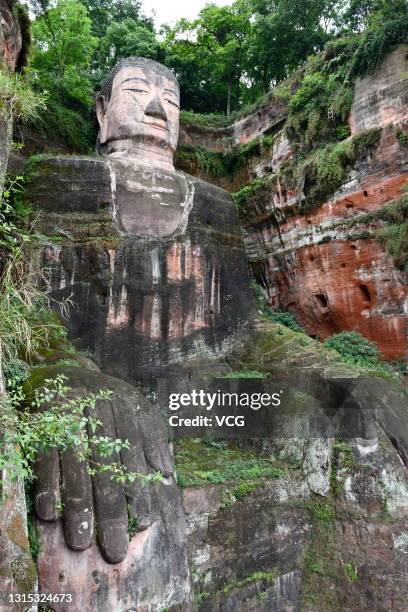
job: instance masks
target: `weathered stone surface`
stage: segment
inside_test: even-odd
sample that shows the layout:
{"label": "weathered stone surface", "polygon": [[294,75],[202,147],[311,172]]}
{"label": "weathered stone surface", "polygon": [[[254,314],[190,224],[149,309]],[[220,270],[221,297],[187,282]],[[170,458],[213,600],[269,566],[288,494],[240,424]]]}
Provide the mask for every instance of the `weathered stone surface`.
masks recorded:
{"label": "weathered stone surface", "polygon": [[[304,502],[308,497],[308,492],[299,487],[297,492],[288,482],[266,482],[261,489],[229,508],[220,508],[220,500],[224,487],[209,487],[201,489],[184,489],[183,496],[187,517],[189,552],[196,598],[202,593],[209,594],[203,599],[200,610],[269,610],[277,611],[296,606],[300,598],[301,574],[300,568],[302,555],[310,540],[312,525]],[[256,576],[245,585],[237,584],[257,572],[271,575],[271,579],[265,580]],[[282,491],[287,483],[291,492],[289,504],[282,501]],[[267,594],[260,599],[259,593]]]}
{"label": "weathered stone surface", "polygon": [[[385,420],[373,439],[348,441],[287,439],[266,441],[255,445],[259,453],[284,465],[284,475],[276,480],[259,482],[258,488],[234,502],[226,494],[236,483],[183,489],[183,501],[187,519],[189,556],[196,599],[200,610],[277,610],[302,610],[321,612],[331,609],[354,610],[405,610],[406,580],[408,569],[406,522],[407,518],[406,502],[407,488],[406,458],[401,450],[401,439],[408,439],[405,424],[407,406],[406,391],[380,378],[373,378],[372,394],[366,393],[363,400],[374,407],[376,400],[387,408],[383,413]],[[342,364],[318,342],[265,322],[250,340],[228,359],[234,369],[257,368],[264,372],[299,369],[299,376],[314,369],[327,377],[358,375],[356,369]]]}
{"label": "weathered stone surface", "polygon": [[[103,370],[131,381],[144,377],[148,369],[154,378],[156,368],[206,353],[214,355],[221,354],[249,321],[253,306],[253,296],[248,284],[247,267],[239,225],[230,196],[220,189],[179,173],[132,172],[134,182],[128,178],[128,169],[117,162],[105,166],[101,160],[69,158],[54,158],[39,163],[29,188],[37,206],[44,210],[40,222],[41,232],[52,238],[38,255],[38,266],[51,268],[50,288],[58,298],[70,295],[78,307],[72,308],[67,324],[73,338],[78,340],[78,346],[91,350]],[[71,181],[69,211],[96,211],[86,219],[96,228],[107,213],[95,213],[105,203],[110,203],[111,222],[106,221],[106,238],[96,235],[83,242],[82,215],[77,220],[76,213],[65,214],[66,183]],[[41,185],[45,173],[48,178],[49,198]],[[179,191],[168,194],[161,186],[169,190],[169,178]],[[89,184],[81,181],[89,170]],[[60,237],[57,243],[52,241],[53,233]],[[144,181],[143,191],[135,184]]]}
{"label": "weathered stone surface", "polygon": [[12,10],[15,3],[14,0],[1,0],[0,5],[0,58],[2,62],[4,61],[7,67],[13,72],[15,71],[22,46],[22,36],[19,22]]}
{"label": "weathered stone surface", "polygon": [[349,119],[349,123],[352,133],[373,127],[384,126],[391,123],[396,124],[405,123],[408,119],[408,45],[400,45],[397,50],[387,55],[382,63],[372,72],[357,80],[355,88],[353,104]]}
{"label": "weathered stone surface", "polygon": [[408,151],[396,137],[396,128],[393,123],[383,129],[380,142],[376,148],[360,158],[344,183],[332,197],[316,209],[300,213],[295,210],[304,197],[302,190],[294,191],[278,180],[267,198],[259,198],[243,216],[247,252],[256,278],[263,288],[272,308],[293,311],[309,333],[322,339],[343,330],[355,330],[378,343],[385,358],[392,359],[405,359],[408,350],[407,335],[407,272],[397,268],[391,256],[378,238],[378,231],[383,225],[380,219],[367,220],[364,215],[379,211],[386,205],[398,200],[408,179]]}
{"label": "weathered stone surface", "polygon": [[[74,609],[89,612],[125,611],[131,609],[158,610],[181,603],[188,609],[190,600],[190,581],[187,563],[185,521],[179,490],[172,475],[173,469],[165,430],[159,414],[140,391],[122,381],[83,367],[62,367],[58,365],[34,370],[30,382],[31,387],[41,386],[43,380],[64,374],[75,396],[86,397],[102,389],[109,389],[113,392],[112,399],[99,401],[90,415],[102,424],[97,434],[113,439],[120,438],[129,440],[130,448],[108,458],[94,454],[93,461],[104,464],[117,461],[129,471],[145,475],[159,470],[164,476],[163,482],[156,484],[142,483],[139,479],[123,487],[111,479],[110,474],[97,473],[91,477],[72,451],[59,454],[54,450],[38,458],[35,468],[37,478],[34,484],[33,500],[37,518],[38,539],[40,547],[38,559],[39,590],[43,593],[73,593],[73,602],[53,603],[53,610],[61,611]],[[60,519],[59,505],[63,508]]]}

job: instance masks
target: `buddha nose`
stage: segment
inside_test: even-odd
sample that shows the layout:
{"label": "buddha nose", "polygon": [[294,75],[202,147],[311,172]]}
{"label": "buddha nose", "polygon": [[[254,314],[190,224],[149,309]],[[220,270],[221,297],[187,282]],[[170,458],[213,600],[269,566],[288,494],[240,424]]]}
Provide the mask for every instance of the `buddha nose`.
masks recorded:
{"label": "buddha nose", "polygon": [[167,116],[159,98],[156,96],[150,101],[145,110],[145,115],[151,116],[162,120],[167,122]]}

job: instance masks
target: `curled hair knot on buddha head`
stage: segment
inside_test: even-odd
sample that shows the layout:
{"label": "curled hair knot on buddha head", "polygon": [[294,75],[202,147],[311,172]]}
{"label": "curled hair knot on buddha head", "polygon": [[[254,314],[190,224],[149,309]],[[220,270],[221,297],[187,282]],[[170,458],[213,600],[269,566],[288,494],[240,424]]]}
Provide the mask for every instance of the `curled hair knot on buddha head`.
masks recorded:
{"label": "curled hair knot on buddha head", "polygon": [[105,82],[96,96],[103,96],[110,100],[112,91],[112,87],[115,77],[123,68],[134,67],[139,67],[150,71],[174,81],[178,86],[178,81],[176,75],[169,69],[165,66],[154,60],[136,56],[132,56],[127,58],[123,58],[119,60],[109,74]]}

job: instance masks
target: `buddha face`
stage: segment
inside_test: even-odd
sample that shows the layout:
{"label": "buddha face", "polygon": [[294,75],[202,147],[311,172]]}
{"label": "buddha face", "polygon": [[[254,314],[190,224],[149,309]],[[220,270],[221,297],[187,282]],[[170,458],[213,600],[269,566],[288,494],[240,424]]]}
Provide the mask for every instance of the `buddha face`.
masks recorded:
{"label": "buddha face", "polygon": [[8,3],[4,0],[0,0],[0,66],[3,62],[11,71],[15,70],[19,54],[21,50],[22,42],[20,29],[17,21],[9,7]]}
{"label": "buddha face", "polygon": [[145,162],[153,161],[156,157],[168,159],[171,165],[173,156],[177,145],[179,125],[179,87],[175,81],[146,67],[124,67],[115,75],[110,100],[101,95],[97,102],[97,112],[100,128],[99,141],[105,151],[109,153],[126,149],[129,153],[136,152]]}

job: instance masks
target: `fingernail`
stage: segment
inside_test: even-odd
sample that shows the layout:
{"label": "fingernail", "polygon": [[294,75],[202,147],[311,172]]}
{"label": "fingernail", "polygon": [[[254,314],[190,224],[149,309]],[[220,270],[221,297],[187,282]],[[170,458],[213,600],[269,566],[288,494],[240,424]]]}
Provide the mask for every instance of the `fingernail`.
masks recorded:
{"label": "fingernail", "polygon": [[106,521],[98,525],[98,532],[102,553],[106,561],[113,564],[119,563],[125,559],[127,551],[129,540],[127,525],[122,522],[110,522]]}
{"label": "fingernail", "polygon": [[46,521],[53,521],[57,520],[58,516],[56,505],[56,496],[54,492],[50,490],[46,490],[36,494],[34,498],[34,505],[35,511],[39,519]]}
{"label": "fingernail", "polygon": [[73,515],[64,515],[64,531],[67,544],[72,550],[84,550],[90,546],[92,542],[93,524],[93,514],[89,510],[89,512]]}

